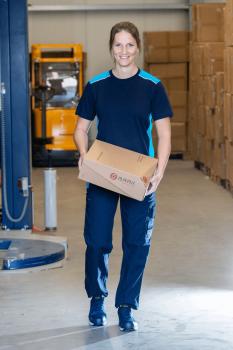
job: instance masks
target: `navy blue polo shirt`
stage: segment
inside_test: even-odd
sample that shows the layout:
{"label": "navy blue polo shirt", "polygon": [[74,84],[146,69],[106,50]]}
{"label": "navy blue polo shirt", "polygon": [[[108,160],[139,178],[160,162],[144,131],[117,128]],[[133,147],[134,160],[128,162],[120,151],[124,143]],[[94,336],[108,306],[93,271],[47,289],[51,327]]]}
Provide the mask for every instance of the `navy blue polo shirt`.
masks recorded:
{"label": "navy blue polo shirt", "polygon": [[159,79],[144,71],[139,69],[135,75],[129,78],[124,79],[120,79],[113,75],[112,71],[107,71],[100,74],[91,79],[87,84],[77,107],[76,113],[81,117],[92,121],[97,116],[97,129],[98,127],[97,139],[147,155],[154,156],[154,149],[152,139],[152,125],[153,121],[172,116],[172,110],[167,95],[163,86]]}

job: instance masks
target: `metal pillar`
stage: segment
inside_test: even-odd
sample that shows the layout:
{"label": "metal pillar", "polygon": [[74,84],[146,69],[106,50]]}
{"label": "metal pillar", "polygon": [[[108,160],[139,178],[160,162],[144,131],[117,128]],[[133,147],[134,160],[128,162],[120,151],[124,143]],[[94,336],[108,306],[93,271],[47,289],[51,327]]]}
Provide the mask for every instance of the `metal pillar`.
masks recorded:
{"label": "metal pillar", "polygon": [[3,182],[2,189],[2,226],[6,229],[24,229],[32,227],[32,196],[31,189],[30,138],[29,97],[28,61],[27,20],[27,0],[0,0],[0,59],[1,103],[1,123],[2,131],[4,136],[2,142],[1,148],[2,154],[2,178]]}

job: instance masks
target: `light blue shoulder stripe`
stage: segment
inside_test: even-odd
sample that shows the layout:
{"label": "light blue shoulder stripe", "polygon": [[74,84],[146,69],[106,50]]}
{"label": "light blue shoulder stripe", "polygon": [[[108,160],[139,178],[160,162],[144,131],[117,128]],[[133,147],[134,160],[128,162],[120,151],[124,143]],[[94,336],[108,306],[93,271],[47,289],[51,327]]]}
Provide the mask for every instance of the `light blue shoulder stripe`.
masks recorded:
{"label": "light blue shoulder stripe", "polygon": [[158,78],[143,70],[141,70],[139,74],[139,76],[140,76],[144,79],[152,81],[153,83],[157,84],[161,81]]}
{"label": "light blue shoulder stripe", "polygon": [[110,77],[110,75],[109,71],[105,71],[105,72],[99,74],[95,76],[91,79],[90,79],[89,83],[92,84],[96,82],[100,81],[109,77]]}

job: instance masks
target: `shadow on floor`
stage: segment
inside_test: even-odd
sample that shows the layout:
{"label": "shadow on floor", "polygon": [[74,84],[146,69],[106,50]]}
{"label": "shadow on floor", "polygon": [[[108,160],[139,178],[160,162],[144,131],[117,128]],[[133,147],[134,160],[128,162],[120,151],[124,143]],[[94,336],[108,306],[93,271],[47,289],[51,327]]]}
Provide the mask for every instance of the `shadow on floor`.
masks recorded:
{"label": "shadow on floor", "polygon": [[[119,330],[119,326],[97,327],[96,328],[89,326],[81,326],[77,327],[74,327],[55,329],[29,333],[18,334],[0,337],[0,350],[14,350],[18,349],[29,350],[72,350],[80,348],[80,347],[98,343],[98,342],[121,336],[125,334]],[[111,344],[109,343],[108,349],[112,350],[111,349]]]}

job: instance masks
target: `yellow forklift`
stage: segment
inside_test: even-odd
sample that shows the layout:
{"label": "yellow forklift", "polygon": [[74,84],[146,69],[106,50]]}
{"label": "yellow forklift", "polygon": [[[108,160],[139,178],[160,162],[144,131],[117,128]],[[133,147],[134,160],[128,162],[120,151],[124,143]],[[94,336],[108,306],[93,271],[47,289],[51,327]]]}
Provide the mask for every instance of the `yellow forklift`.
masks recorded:
{"label": "yellow forklift", "polygon": [[73,140],[73,134],[77,118],[75,114],[76,107],[83,91],[83,56],[82,45],[78,44],[33,44],[31,54],[31,77],[32,99],[31,103],[32,111],[32,162],[33,166],[72,166],[77,164],[78,153]]}

